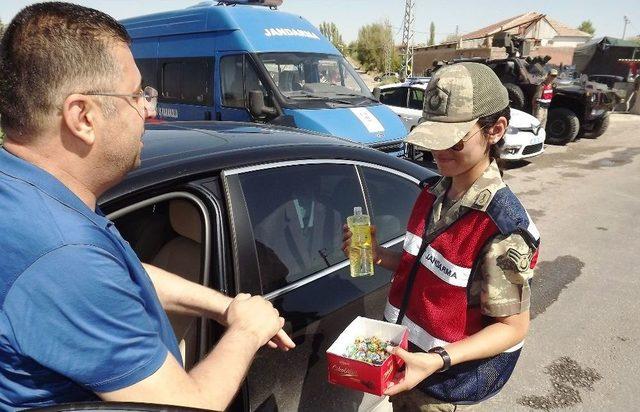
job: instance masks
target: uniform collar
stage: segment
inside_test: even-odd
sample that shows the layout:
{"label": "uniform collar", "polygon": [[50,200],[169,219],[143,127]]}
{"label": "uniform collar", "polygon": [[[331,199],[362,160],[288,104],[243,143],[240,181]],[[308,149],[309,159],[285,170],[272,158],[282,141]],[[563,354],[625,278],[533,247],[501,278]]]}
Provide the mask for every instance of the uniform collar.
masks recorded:
{"label": "uniform collar", "polygon": [[[505,186],[503,181],[496,161],[492,160],[488,167],[484,171],[481,175],[465,193],[458,203],[459,206],[482,211],[485,211],[497,190]],[[432,187],[427,190],[439,199],[445,195],[451,184],[452,180],[450,177],[443,177]]]}
{"label": "uniform collar", "polygon": [[95,211],[90,209],[85,203],[66,186],[56,178],[44,170],[7,151],[6,149],[0,147],[0,173],[7,175],[24,182],[36,188],[51,198],[83,215],[97,225],[106,228],[111,222],[105,218],[101,211],[96,207]]}

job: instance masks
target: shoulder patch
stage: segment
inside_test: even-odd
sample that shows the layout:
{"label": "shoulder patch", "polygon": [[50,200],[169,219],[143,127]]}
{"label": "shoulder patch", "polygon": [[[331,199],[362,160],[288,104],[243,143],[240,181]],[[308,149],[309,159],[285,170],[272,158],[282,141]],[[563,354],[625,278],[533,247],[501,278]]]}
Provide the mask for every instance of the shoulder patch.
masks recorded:
{"label": "shoulder patch", "polygon": [[524,239],[535,248],[539,246],[540,236],[538,230],[524,207],[515,195],[509,188],[505,186],[496,192],[486,210],[487,213],[503,235],[509,235],[513,233],[521,233]]}

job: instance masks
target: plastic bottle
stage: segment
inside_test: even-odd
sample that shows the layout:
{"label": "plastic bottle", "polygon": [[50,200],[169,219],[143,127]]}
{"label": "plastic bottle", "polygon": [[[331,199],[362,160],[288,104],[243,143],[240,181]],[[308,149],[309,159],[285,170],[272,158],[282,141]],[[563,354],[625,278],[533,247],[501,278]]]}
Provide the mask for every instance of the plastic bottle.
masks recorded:
{"label": "plastic bottle", "polygon": [[374,275],[372,248],[370,220],[369,216],[362,213],[362,207],[354,207],[354,215],[347,217],[347,225],[352,233],[351,244],[349,253],[350,265],[350,272],[352,277],[370,276]]}

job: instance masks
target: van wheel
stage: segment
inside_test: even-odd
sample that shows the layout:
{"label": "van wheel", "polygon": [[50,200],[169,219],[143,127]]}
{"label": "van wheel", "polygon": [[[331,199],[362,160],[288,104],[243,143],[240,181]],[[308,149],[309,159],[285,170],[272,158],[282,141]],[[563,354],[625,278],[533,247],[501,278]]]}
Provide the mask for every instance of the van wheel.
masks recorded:
{"label": "van wheel", "polygon": [[518,110],[523,110],[525,103],[525,99],[523,91],[518,85],[511,83],[505,83],[504,86],[507,90],[510,103],[511,107]]}
{"label": "van wheel", "polygon": [[549,111],[546,127],[547,137],[547,142],[552,144],[565,145],[570,142],[574,141],[577,136],[580,129],[580,122],[578,118],[571,110],[563,108],[556,108]]}

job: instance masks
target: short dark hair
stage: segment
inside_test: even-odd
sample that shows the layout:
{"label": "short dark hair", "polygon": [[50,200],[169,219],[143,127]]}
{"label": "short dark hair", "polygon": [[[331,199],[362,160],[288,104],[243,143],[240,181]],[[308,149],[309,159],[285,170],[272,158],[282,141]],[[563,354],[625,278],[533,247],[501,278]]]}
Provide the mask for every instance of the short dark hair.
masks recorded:
{"label": "short dark hair", "polygon": [[120,77],[122,70],[111,51],[111,47],[120,42],[128,45],[132,40],[122,25],[103,12],[73,4],[60,2],[46,2],[31,5],[21,10],[7,27],[0,46],[0,124],[10,138],[24,139],[42,130],[48,115],[62,104],[68,94],[96,91],[109,87]]}

